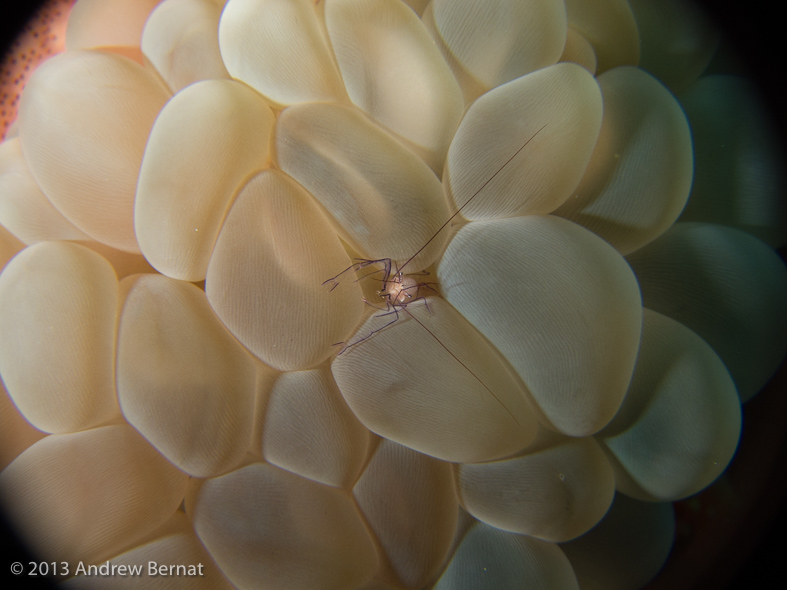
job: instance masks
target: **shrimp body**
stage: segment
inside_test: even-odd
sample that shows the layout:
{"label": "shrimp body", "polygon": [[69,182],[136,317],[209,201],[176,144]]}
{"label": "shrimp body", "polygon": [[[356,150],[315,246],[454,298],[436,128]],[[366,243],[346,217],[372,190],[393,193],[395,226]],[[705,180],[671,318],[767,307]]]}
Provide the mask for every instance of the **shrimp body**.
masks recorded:
{"label": "shrimp body", "polygon": [[396,274],[388,280],[383,289],[379,293],[380,296],[385,298],[393,305],[405,305],[413,299],[417,294],[417,292],[421,285],[412,276],[404,276],[401,272]]}
{"label": "shrimp body", "polygon": [[[351,272],[355,273],[372,266],[373,270],[356,279],[357,282],[381,273],[382,288],[376,292],[382,301],[374,302],[364,299],[364,303],[381,311],[378,317],[393,317],[389,323],[350,343],[341,342],[334,344],[342,347],[338,355],[375,335],[398,320],[400,311],[406,311],[407,304],[426,299],[421,293],[424,288],[437,294],[436,284],[417,280],[414,275],[405,275],[404,270],[462,211],[466,206],[472,202],[497,175],[504,170],[547,125],[538,130],[480,186],[464,204],[458,208],[416,252],[400,266],[396,265],[391,258],[386,258],[373,260],[357,258],[351,266],[323,282],[323,286],[328,286],[330,291],[336,288],[344,275]],[[418,273],[422,275],[429,273]]]}

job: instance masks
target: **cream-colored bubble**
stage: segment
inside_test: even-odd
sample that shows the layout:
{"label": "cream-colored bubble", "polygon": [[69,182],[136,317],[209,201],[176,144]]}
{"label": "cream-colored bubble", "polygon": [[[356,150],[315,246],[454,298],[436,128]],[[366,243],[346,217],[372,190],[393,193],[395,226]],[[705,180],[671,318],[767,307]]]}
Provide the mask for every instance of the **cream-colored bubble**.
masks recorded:
{"label": "cream-colored bubble", "polygon": [[[108,560],[110,571],[126,573],[103,574],[100,568],[97,575],[86,575],[81,572],[58,586],[62,588],[77,590],[105,590],[110,583],[113,589],[125,590],[171,590],[174,580],[191,590],[232,590],[232,586],[212,559],[196,535],[190,520],[183,512],[177,511],[170,519],[132,548]],[[82,563],[88,574],[93,572],[87,563]],[[106,562],[92,565],[103,566]],[[151,570],[150,561],[155,564]]]}
{"label": "cream-colored bubble", "polygon": [[476,518],[500,529],[536,537],[549,541],[562,542],[588,532],[604,515],[612,502],[615,486],[613,470],[597,442],[590,437],[581,439],[565,439],[556,445],[513,458],[489,463],[460,465],[456,467],[458,491],[462,505]]}
{"label": "cream-colored bubble", "polygon": [[338,487],[352,487],[366,462],[371,442],[370,433],[361,424],[344,401],[328,369],[321,368],[315,370],[284,373],[277,379],[269,396],[262,427],[262,454],[266,461],[313,480]]}
{"label": "cream-colored bubble", "polygon": [[523,535],[503,531],[479,522],[473,526],[463,538],[445,571],[434,587],[435,590],[497,590],[503,588],[525,588],[536,590],[579,590],[576,578],[566,557],[556,544]]}
{"label": "cream-colored bubble", "polygon": [[438,268],[438,277],[445,298],[481,332],[507,359],[525,383],[541,411],[544,423],[570,436],[586,436],[599,430],[613,417],[623,399],[633,368],[640,337],[642,310],[637,282],[624,258],[600,238],[574,223],[553,216],[527,216],[509,219],[473,222],[463,227],[450,244]]}
{"label": "cream-colored bubble", "polygon": [[430,298],[425,301],[410,303],[403,312],[378,314],[369,319],[346,344],[351,345],[332,362],[332,372],[346,401],[364,425],[375,433],[424,453],[449,461],[487,461],[511,454],[527,445],[536,434],[536,418],[526,390],[500,356],[457,311],[440,298]]}
{"label": "cream-colored bubble", "polygon": [[356,501],[369,526],[378,539],[387,562],[377,576],[403,585],[408,588],[421,588],[436,576],[448,553],[456,525],[457,504],[450,464],[426,456],[387,440],[382,440],[353,491]]}
{"label": "cream-colored bubble", "polygon": [[14,403],[32,424],[47,432],[71,432],[95,426],[118,415],[114,381],[115,329],[118,296],[116,275],[108,262],[87,248],[65,242],[41,242],[26,249],[15,257],[0,276],[0,372]]}
{"label": "cream-colored bubble", "polygon": [[113,425],[70,434],[51,435],[35,443],[15,459],[0,475],[0,494],[11,518],[33,550],[45,561],[69,561],[72,572],[79,562],[92,563],[110,558],[125,547],[156,529],[174,513],[184,497],[187,477],[159,454],[130,425]]}
{"label": "cream-colored bubble", "polygon": [[19,119],[22,150],[34,178],[46,196],[64,216],[81,230],[96,240],[125,251],[139,252],[134,230],[134,200],[139,170],[149,133],[155,119],[168,98],[168,91],[154,74],[129,59],[113,54],[95,51],[70,51],[53,57],[37,68],[27,84],[20,102]]}
{"label": "cream-colored bubble", "polygon": [[0,143],[0,223],[28,245],[43,240],[88,240],[88,236],[78,229],[57,210],[41,191],[34,179],[24,158],[18,137]]}
{"label": "cream-colored bubble", "polygon": [[352,102],[374,119],[406,141],[437,173],[441,173],[448,146],[464,109],[459,86],[419,18],[399,0],[334,0],[326,3],[325,18],[328,35],[346,88]]}
{"label": "cream-colored bubble", "polygon": [[66,47],[69,51],[102,47],[115,47],[119,46],[136,47],[140,46],[143,27],[150,13],[162,0],[78,0],[71,11],[66,32]]}
{"label": "cream-colored bubble", "polygon": [[231,473],[205,481],[196,493],[192,507],[187,506],[198,536],[229,580],[239,589],[281,590],[312,587],[333,588],[353,588],[370,579],[378,566],[378,557],[372,540],[348,493],[298,476],[265,463],[254,463]]}
{"label": "cream-colored bubble", "polygon": [[364,256],[370,259],[390,258],[401,265],[417,254],[408,264],[408,272],[421,270],[435,261],[445,244],[447,236],[443,231],[422,252],[417,251],[433,237],[450,215],[439,180],[429,168],[408,150],[355,109],[325,104],[309,104],[290,107],[283,112],[277,121],[276,134],[277,161],[280,167],[313,194],[332,216],[342,237]]}
{"label": "cream-colored bubble", "polygon": [[587,70],[573,63],[561,63],[526,75],[491,90],[472,104],[459,127],[450,147],[443,180],[445,189],[457,207],[463,207],[461,214],[471,220],[549,213],[566,200],[579,182],[591,156],[601,126],[602,114],[601,94],[598,85]]}
{"label": "cream-colored bubble", "polygon": [[784,303],[787,299],[787,266],[773,250],[755,237],[736,229],[710,224],[680,222],[654,241],[626,258],[638,277],[645,307],[666,315],[688,327],[710,344],[723,361],[733,378],[742,401],[750,399],[763,387],[776,370],[787,352],[787,313]]}
{"label": "cream-colored bubble", "polygon": [[288,104],[303,102],[340,102],[348,100],[338,69],[334,62],[320,13],[322,6],[315,7],[313,0],[228,0],[221,17],[219,27],[219,44],[222,58],[227,69],[232,76],[245,82],[275,103]]}
{"label": "cream-colored bubble", "polygon": [[460,84],[467,104],[488,90],[531,72],[555,64],[561,55],[566,40],[566,12],[563,2],[552,0],[495,0],[484,2],[472,0],[433,0],[424,13],[423,18],[436,43]]}
{"label": "cream-colored bubble", "polygon": [[214,314],[203,291],[191,284],[155,274],[131,276],[120,284],[124,296],[118,333],[117,384],[120,405],[125,418],[166,457],[186,473],[198,477],[211,477],[230,470],[240,462],[251,442],[256,374],[251,356],[231,335]]}
{"label": "cream-colored bubble", "polygon": [[204,279],[210,257],[223,220],[235,194],[251,174],[267,165],[274,116],[271,110],[258,94],[243,84],[229,80],[207,80],[190,85],[172,98],[159,115],[151,131],[140,170],[134,212],[136,235],[143,254],[159,272],[180,280],[199,281]]}
{"label": "cream-colored bubble", "polygon": [[603,97],[604,113],[600,134],[584,176],[572,195],[555,213],[586,227],[626,254],[653,240],[675,222],[688,200],[693,178],[693,156],[691,132],[682,109],[670,92],[654,78],[638,68],[620,66],[597,77]]}
{"label": "cream-colored bubble", "polygon": [[323,282],[351,264],[327,217],[308,193],[283,172],[266,171],[257,175],[243,188],[228,215],[213,251],[207,273],[206,292],[212,307],[231,332],[262,361],[279,370],[298,370],[312,367],[327,359],[334,351],[333,344],[344,339],[360,320],[363,308],[360,287],[350,279],[331,291]]}
{"label": "cream-colored bubble", "polygon": [[560,545],[569,560],[583,590],[632,590],[643,588],[663,567],[672,549],[676,527],[674,510],[670,503],[642,502],[617,493],[611,508],[600,523],[588,533],[576,539]]}
{"label": "cream-colored bubble", "polygon": [[175,93],[190,84],[202,80],[231,78],[221,58],[218,42],[218,27],[223,3],[219,4],[214,0],[168,0],[159,4],[151,14],[144,27],[140,48]]}
{"label": "cream-colored bubble", "polygon": [[589,41],[580,33],[572,27],[568,27],[566,42],[563,52],[560,59],[561,62],[573,62],[586,68],[591,74],[595,75],[597,68],[597,61],[595,52]]}
{"label": "cream-colored bubble", "polygon": [[629,390],[618,415],[599,436],[601,441],[613,454],[618,489],[630,496],[644,500],[675,501],[695,493],[707,486],[722,473],[731,459],[737,446],[741,427],[741,408],[733,381],[720,359],[707,343],[685,326],[670,318],[646,309],[644,315],[642,343]]}
{"label": "cream-colored bubble", "polygon": [[132,274],[147,273],[155,273],[155,270],[142,255],[115,249],[103,243],[92,240],[79,240],[72,243],[81,245],[94,251],[107,261],[114,269],[118,279],[122,279]]}
{"label": "cream-colored bubble", "polygon": [[262,459],[262,448],[263,428],[265,424],[265,416],[270,395],[276,382],[282,373],[270,367],[252,355],[252,358],[255,362],[256,375],[255,386],[255,402],[251,445],[249,450],[251,454],[258,456]]}

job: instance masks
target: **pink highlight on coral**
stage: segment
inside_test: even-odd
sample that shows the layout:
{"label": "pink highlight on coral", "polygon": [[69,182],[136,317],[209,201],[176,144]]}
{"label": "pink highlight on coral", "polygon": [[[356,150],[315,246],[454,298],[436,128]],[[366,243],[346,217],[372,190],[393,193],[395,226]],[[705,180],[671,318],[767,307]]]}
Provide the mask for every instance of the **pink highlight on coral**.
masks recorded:
{"label": "pink highlight on coral", "polygon": [[19,35],[2,61],[0,68],[0,138],[4,138],[9,128],[16,118],[20,95],[28,79],[37,66],[47,58],[64,50],[66,28],[68,17],[76,0],[49,0],[36,14]]}

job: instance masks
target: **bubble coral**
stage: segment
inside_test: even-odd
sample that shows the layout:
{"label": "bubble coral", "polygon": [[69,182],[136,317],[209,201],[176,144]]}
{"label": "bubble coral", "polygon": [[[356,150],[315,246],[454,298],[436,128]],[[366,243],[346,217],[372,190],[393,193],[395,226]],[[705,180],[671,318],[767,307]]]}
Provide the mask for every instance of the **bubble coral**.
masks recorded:
{"label": "bubble coral", "polygon": [[[16,524],[45,559],[75,563],[205,562],[207,575],[192,580],[194,587],[283,588],[637,588],[657,572],[669,551],[675,524],[669,503],[698,492],[720,475],[735,453],[741,426],[741,405],[766,382],[787,352],[787,269],[768,244],[784,239],[782,218],[735,214],[751,198],[730,186],[722,213],[708,206],[715,164],[699,148],[736,129],[704,115],[717,85],[742,89],[726,100],[754,110],[741,78],[700,75],[714,52],[714,34],[678,58],[654,31],[665,14],[684,16],[689,30],[706,31],[702,18],[650,0],[430,0],[163,0],[78,0],[67,31],[67,50],[37,68],[22,96],[17,127],[0,147],[0,245],[0,370],[7,392],[0,396],[3,436],[12,445],[3,457],[0,492]],[[737,144],[727,158],[747,158],[746,147]],[[690,67],[670,69],[670,59],[688,60]],[[408,286],[382,298],[407,275]]]}

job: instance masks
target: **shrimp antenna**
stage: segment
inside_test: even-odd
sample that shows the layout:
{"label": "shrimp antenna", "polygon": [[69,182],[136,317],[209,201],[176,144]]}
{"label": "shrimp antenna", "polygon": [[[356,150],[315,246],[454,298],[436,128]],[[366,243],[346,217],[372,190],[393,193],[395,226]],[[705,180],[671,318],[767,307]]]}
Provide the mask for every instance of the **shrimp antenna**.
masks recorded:
{"label": "shrimp antenna", "polygon": [[547,125],[547,123],[538,130],[511,156],[487,179],[465,203],[454,213],[446,221],[420,249],[407,260],[402,266],[397,268],[397,274],[402,272],[403,269],[425,249],[456,216],[460,214],[463,209],[512,161]]}
{"label": "shrimp antenna", "polygon": [[401,308],[404,312],[424,328],[437,343],[466,370],[471,374],[473,378],[481,384],[521,428],[522,425],[513,413],[491,389],[460,359],[422,322],[405,308]]}

